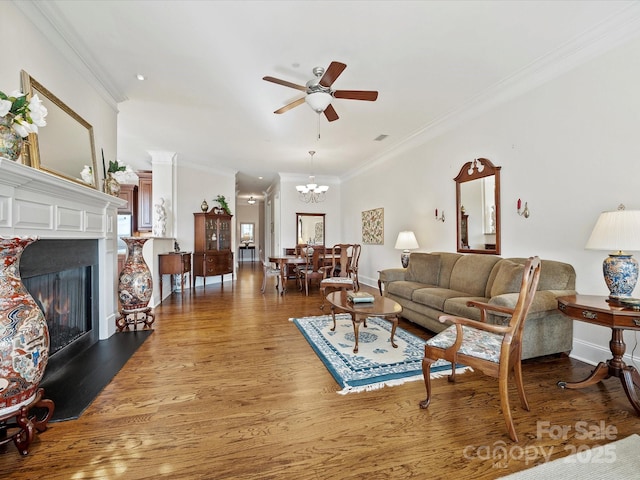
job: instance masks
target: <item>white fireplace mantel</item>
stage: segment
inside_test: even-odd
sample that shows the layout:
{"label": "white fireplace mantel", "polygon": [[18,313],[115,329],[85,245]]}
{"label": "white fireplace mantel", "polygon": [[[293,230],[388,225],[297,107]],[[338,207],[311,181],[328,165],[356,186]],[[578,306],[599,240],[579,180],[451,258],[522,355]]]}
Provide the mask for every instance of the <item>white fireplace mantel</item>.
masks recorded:
{"label": "white fireplace mantel", "polygon": [[105,339],[115,333],[115,320],[117,313],[116,293],[117,289],[117,207],[125,205],[125,201],[97,190],[0,157],[0,236],[36,236],[43,239],[97,239],[99,243],[99,303],[98,335],[100,339]]}

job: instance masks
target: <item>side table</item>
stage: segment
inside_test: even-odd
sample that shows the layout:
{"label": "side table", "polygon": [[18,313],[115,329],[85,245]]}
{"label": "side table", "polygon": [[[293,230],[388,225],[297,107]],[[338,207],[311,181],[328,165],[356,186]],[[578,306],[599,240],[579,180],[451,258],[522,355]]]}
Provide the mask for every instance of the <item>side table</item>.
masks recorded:
{"label": "side table", "polygon": [[243,244],[239,246],[239,251],[242,261],[244,261],[244,252],[245,250],[249,250],[251,255],[251,260],[252,264],[254,262],[255,250],[255,245],[247,245]]}
{"label": "side table", "polygon": [[184,293],[184,280],[185,274],[191,274],[191,252],[171,252],[158,255],[159,259],[159,273],[160,277],[159,282],[161,300],[162,298],[162,291],[163,275],[167,274],[171,275],[178,274],[181,276],[181,292]]}
{"label": "side table", "polygon": [[626,348],[623,337],[623,330],[640,330],[640,312],[609,301],[607,296],[580,295],[558,297],[558,308],[566,315],[576,320],[611,328],[612,336],[609,345],[613,357],[605,362],[600,362],[587,378],[578,382],[558,381],[558,386],[562,388],[578,389],[592,385],[611,377],[618,377],[631,404],[640,416],[640,403],[635,388],[640,386],[640,375],[634,367],[626,364],[623,359]]}

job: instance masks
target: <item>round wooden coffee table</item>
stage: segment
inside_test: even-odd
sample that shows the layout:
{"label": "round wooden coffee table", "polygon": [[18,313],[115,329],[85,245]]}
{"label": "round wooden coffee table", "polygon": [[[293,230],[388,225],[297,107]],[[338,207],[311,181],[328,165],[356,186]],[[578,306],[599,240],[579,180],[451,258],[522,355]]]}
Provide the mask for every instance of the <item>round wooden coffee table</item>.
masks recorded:
{"label": "round wooden coffee table", "polygon": [[333,320],[333,325],[332,332],[336,329],[335,310],[338,309],[351,314],[355,337],[354,353],[358,353],[358,346],[359,326],[362,322],[366,328],[366,319],[371,316],[380,317],[392,322],[392,327],[390,340],[393,347],[398,348],[394,341],[394,337],[398,322],[398,317],[402,311],[401,305],[396,302],[385,297],[374,296],[374,302],[353,303],[349,301],[347,295],[350,292],[342,290],[330,293],[325,299],[331,304],[331,309]]}

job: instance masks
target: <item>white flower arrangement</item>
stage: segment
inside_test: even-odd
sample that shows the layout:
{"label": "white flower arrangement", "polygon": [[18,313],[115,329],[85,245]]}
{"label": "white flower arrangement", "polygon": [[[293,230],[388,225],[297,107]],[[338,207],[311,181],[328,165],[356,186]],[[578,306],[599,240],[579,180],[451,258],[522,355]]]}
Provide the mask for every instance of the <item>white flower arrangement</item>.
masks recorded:
{"label": "white flower arrangement", "polygon": [[37,94],[32,96],[31,100],[27,101],[26,95],[18,91],[13,92],[8,96],[4,92],[0,91],[0,117],[9,117],[10,124],[23,139],[30,133],[38,134],[38,127],[42,127],[46,126],[46,122],[45,118],[48,113],[47,109],[43,105]]}
{"label": "white flower arrangement", "polygon": [[94,183],[94,178],[92,170],[92,167],[85,165],[83,169],[80,173],[81,177],[85,183],[93,185]]}
{"label": "white flower arrangement", "polygon": [[139,177],[132,169],[129,165],[124,164],[120,162],[120,159],[115,161],[109,161],[109,167],[108,172],[121,184],[133,184],[138,185],[139,181]]}

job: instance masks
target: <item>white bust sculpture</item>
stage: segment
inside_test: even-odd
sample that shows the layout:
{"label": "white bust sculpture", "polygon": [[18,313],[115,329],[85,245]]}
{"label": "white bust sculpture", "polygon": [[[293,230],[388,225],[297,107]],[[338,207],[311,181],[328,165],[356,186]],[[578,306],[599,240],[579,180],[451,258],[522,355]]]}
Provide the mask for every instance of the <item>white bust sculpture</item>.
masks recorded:
{"label": "white bust sculpture", "polygon": [[157,237],[164,237],[166,233],[166,210],[164,206],[165,200],[161,196],[160,203],[154,205],[155,213],[155,218],[153,230],[153,235]]}

